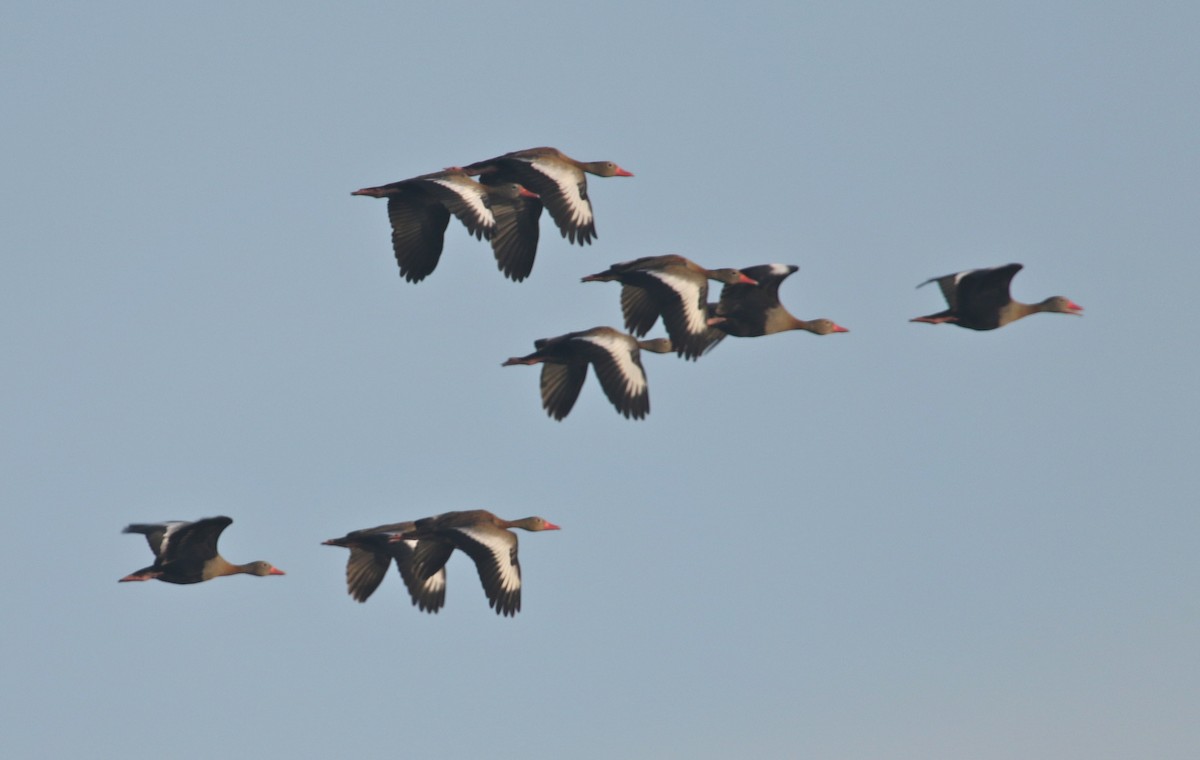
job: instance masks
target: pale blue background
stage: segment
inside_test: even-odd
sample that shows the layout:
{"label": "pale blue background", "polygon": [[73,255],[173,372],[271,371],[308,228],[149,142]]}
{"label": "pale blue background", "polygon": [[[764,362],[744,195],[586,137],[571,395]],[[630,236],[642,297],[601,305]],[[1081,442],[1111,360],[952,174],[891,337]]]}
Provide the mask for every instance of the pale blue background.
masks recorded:
{"label": "pale blue background", "polygon": [[[0,492],[5,528],[0,734],[9,757],[984,758],[1194,758],[1200,755],[1200,642],[1196,313],[1200,6],[1182,2],[1037,2],[685,4],[674,3],[22,3],[0,10],[2,333]],[[799,263],[781,296],[798,316],[835,318],[850,334],[730,340],[698,363],[646,356],[654,410],[641,424],[619,418],[591,379],[571,417],[556,424],[540,411],[536,369],[499,367],[539,337],[620,321],[617,286],[577,283],[612,262],[672,251],[711,266]],[[401,281],[390,251],[385,205],[349,191],[541,144],[623,165],[637,177],[591,181],[600,237],[591,248],[570,247],[546,221],[533,278],[517,286],[498,274],[488,248],[452,226],[441,267],[420,286]],[[479,506],[511,518],[541,513],[564,531],[521,537],[525,609],[513,620],[494,616],[466,559],[451,560],[448,605],[437,617],[417,613],[394,574],[366,606],[344,594],[344,552],[318,543],[357,527]],[[233,515],[221,549],[231,561],[270,560],[287,578],[233,578],[193,587],[115,582],[150,559],[142,539],[118,534],[127,522]],[[1027,301],[1063,293],[1086,307],[1084,319],[1042,314],[989,334],[906,322],[944,307],[928,276],[1021,261],[1013,295]]]}

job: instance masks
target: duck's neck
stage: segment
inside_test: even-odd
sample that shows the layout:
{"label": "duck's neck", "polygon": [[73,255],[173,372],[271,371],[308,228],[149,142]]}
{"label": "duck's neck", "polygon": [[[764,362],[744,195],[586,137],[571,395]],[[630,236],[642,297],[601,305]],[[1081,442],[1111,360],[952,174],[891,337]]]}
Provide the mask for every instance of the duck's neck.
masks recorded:
{"label": "duck's neck", "polygon": [[219,555],[209,562],[209,573],[210,577],[224,576],[238,574],[255,574],[255,563],[238,564],[234,564],[227,561]]}
{"label": "duck's neck", "polygon": [[781,306],[768,311],[765,326],[767,334],[791,330],[810,330],[809,322],[796,317]]}
{"label": "duck's neck", "polygon": [[672,345],[669,339],[663,338],[658,338],[647,340],[639,340],[638,345],[640,349],[660,354],[670,353],[673,349]]}
{"label": "duck's neck", "polygon": [[1032,314],[1046,310],[1046,302],[1031,304],[1025,303],[1013,300],[1001,308],[1000,313],[1000,324],[1004,325]]}
{"label": "duck's neck", "polygon": [[235,574],[242,572],[248,572],[240,567],[229,562],[218,554],[207,562],[204,569],[203,575],[206,579]]}
{"label": "duck's neck", "polygon": [[540,527],[540,521],[535,517],[528,517],[512,521],[503,521],[506,528],[517,528],[529,531],[537,531]]}

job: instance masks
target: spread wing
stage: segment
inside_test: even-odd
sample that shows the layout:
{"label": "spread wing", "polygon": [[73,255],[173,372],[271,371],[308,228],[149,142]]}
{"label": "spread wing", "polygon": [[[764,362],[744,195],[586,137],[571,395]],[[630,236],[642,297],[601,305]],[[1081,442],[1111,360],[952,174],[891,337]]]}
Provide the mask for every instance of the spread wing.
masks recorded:
{"label": "spread wing", "polygon": [[454,548],[452,544],[435,539],[412,540],[406,539],[389,545],[399,571],[414,605],[423,611],[436,613],[445,605],[446,572],[444,567]]}
{"label": "spread wing", "polygon": [[1022,268],[1022,264],[1011,264],[999,267],[973,270],[960,277],[957,284],[957,303],[955,307],[964,317],[975,313],[993,314],[1011,301],[1010,287],[1012,279]]}
{"label": "spread wing", "polygon": [[677,354],[688,359],[695,359],[704,353],[706,342],[704,338],[707,330],[707,300],[708,286],[706,278],[685,273],[673,268],[653,270],[646,273],[659,284],[652,289],[660,306],[664,325]]}
{"label": "spread wing", "polygon": [[179,527],[169,536],[160,559],[165,564],[169,562],[198,561],[202,563],[218,555],[217,544],[222,531],[232,523],[232,519],[225,516],[217,516],[196,521]]}
{"label": "spread wing", "polygon": [[649,412],[648,386],[636,342],[627,336],[608,334],[583,335],[578,339],[580,350],[595,367],[597,377],[606,395],[621,414],[628,418],[641,419]]}
{"label": "spread wing", "polygon": [[626,328],[633,334],[639,336],[644,336],[651,330],[661,314],[661,307],[655,298],[646,288],[633,284],[623,284],[621,294],[621,306]]}
{"label": "spread wing", "polygon": [[442,203],[407,194],[388,198],[388,211],[392,229],[392,238],[394,254],[402,276],[410,282],[419,282],[433,272],[439,262],[444,243],[444,234],[450,218],[450,211]]}
{"label": "spread wing", "polygon": [[495,230],[491,239],[491,243],[498,267],[508,278],[519,282],[529,276],[533,266],[539,238],[539,220],[543,204],[537,199],[518,196],[515,200],[494,202],[492,209],[496,220]]}
{"label": "spread wing", "polygon": [[142,524],[132,524],[123,529],[122,533],[136,533],[144,535],[152,552],[154,553],[156,560],[160,559],[163,551],[171,535],[180,528],[191,523],[185,521],[167,521],[162,523]]}
{"label": "spread wing", "polygon": [[391,557],[386,546],[386,536],[381,536],[378,542],[373,541],[350,547],[350,554],[346,568],[347,592],[358,602],[365,602],[379,586],[384,578],[391,561]]}
{"label": "spread wing", "polygon": [[558,420],[564,419],[575,405],[587,375],[588,367],[587,362],[582,360],[565,363],[544,363],[541,372],[541,391],[543,406],[549,415]]}
{"label": "spread wing", "polygon": [[479,239],[490,237],[495,226],[495,217],[488,201],[486,192],[478,182],[462,174],[443,174],[428,176],[420,180],[425,190],[445,207],[467,227],[469,233]]}
{"label": "spread wing", "polygon": [[511,616],[520,610],[521,592],[521,574],[517,555],[518,545],[517,536],[510,531],[480,526],[466,526],[446,529],[440,533],[475,561],[481,582],[490,604],[500,615]]}
{"label": "spread wing", "polygon": [[799,268],[778,263],[748,267],[741,270],[744,275],[754,280],[759,284],[734,283],[724,285],[716,310],[717,316],[738,317],[744,314],[765,313],[771,309],[780,306],[778,291],[783,281]]}

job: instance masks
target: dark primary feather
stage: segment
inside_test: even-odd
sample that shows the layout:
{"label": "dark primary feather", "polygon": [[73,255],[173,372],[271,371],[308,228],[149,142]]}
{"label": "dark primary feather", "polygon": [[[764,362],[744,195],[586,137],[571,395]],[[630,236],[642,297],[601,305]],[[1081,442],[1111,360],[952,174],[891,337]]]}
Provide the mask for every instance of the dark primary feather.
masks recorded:
{"label": "dark primary feather", "polygon": [[540,384],[543,407],[554,419],[560,421],[568,415],[577,401],[588,372],[588,365],[584,363],[559,364],[547,362],[542,365]]}
{"label": "dark primary feather", "polygon": [[444,237],[450,217],[450,211],[440,204],[425,206],[412,203],[409,199],[401,197],[388,199],[388,210],[392,231],[393,252],[402,276],[409,282],[420,282],[436,269],[444,248]]}
{"label": "dark primary feather", "polygon": [[[378,550],[364,546],[349,546],[350,554],[346,568],[347,589],[352,598],[361,603],[367,601],[384,579],[392,558],[391,552],[382,549]],[[382,537],[379,541],[387,541]]]}
{"label": "dark primary feather", "polygon": [[492,203],[490,207],[496,220],[496,226],[491,237],[491,244],[498,268],[506,277],[519,282],[527,278],[531,272],[535,261],[540,232],[539,225],[542,204],[540,199],[522,196]]}
{"label": "dark primary feather", "polygon": [[655,300],[653,294],[644,287],[632,284],[623,284],[621,292],[621,307],[627,329],[636,336],[645,336],[653,327],[660,315],[660,306]]}

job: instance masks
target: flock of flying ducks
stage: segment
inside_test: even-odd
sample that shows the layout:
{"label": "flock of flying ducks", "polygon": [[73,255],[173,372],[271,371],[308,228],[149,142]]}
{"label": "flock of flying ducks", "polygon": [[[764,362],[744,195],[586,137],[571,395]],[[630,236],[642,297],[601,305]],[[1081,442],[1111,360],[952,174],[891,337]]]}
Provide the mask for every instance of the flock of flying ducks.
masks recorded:
{"label": "flock of flying ducks", "polygon": [[[619,414],[639,420],[649,414],[649,393],[640,351],[671,353],[695,361],[727,336],[752,337],[799,329],[821,335],[849,331],[828,319],[802,320],[781,305],[778,293],[781,282],[797,270],[794,265],[768,264],[740,269],[707,269],[680,255],[662,255],[619,263],[604,271],[583,277],[583,282],[619,282],[626,333],[610,327],[598,327],[534,341],[535,352],[506,360],[502,366],[541,364],[542,407],[553,419],[562,420],[570,413],[592,365],[603,390]],[[573,243],[588,244],[596,237],[593,209],[587,190],[587,174],[603,177],[632,177],[631,173],[610,161],[580,162],[549,146],[512,152],[494,158],[351,193],[387,199],[394,254],[403,278],[417,283],[433,272],[441,255],[450,215],[459,218],[470,234],[490,241],[500,272],[519,282],[531,273],[538,241],[540,215],[544,205],[563,236]],[[1061,295],[1032,305],[1012,301],[1008,287],[1020,264],[966,271],[928,280],[938,282],[950,308],[912,321],[956,324],[967,329],[990,330],[1037,311],[1079,314],[1083,309]],[[661,317],[668,338],[642,340]],[[723,283],[719,301],[708,302],[708,281]]]}
{"label": "flock of flying ducks", "polygon": [[[521,575],[518,557],[518,540],[511,528],[537,532],[561,528],[538,516],[508,521],[485,510],[454,511],[427,518],[353,531],[340,538],[329,539],[322,544],[350,549],[346,570],[347,591],[356,601],[365,602],[381,583],[391,562],[395,563],[415,607],[434,614],[444,606],[446,582],[445,565],[455,549],[467,554],[474,562],[490,605],[500,615],[511,616],[521,609]],[[244,574],[263,576],[285,574],[265,560],[233,565],[220,555],[216,546],[221,532],[233,522],[230,517],[216,516],[191,522],[179,521],[129,525],[122,532],[144,534],[155,557],[153,564],[122,577],[119,582],[158,580],[175,584],[194,584],[225,575]]]}
{"label": "flock of flying ducks", "polygon": [[[672,353],[692,361],[707,353],[727,336],[756,337],[798,329],[822,335],[849,331],[828,319],[800,320],[779,302],[778,287],[799,267],[777,263],[741,268],[707,269],[682,256],[665,254],[623,262],[582,278],[583,282],[618,282],[626,332],[604,326],[534,341],[535,352],[506,360],[502,366],[541,364],[541,401],[548,416],[561,421],[573,408],[591,365],[609,402],[626,418],[641,419],[649,413],[649,393],[639,352]],[[533,269],[543,206],[568,242],[586,246],[597,236],[586,176],[627,177],[634,175],[609,161],[581,162],[543,146],[351,193],[387,199],[393,250],[402,278],[419,283],[437,268],[451,215],[459,219],[473,237],[490,242],[500,272],[515,282],[525,280]],[[348,593],[359,603],[369,599],[394,561],[415,607],[434,614],[445,604],[446,562],[456,548],[475,561],[490,606],[506,617],[520,610],[521,578],[514,527],[530,531],[556,530],[560,527],[536,516],[508,522],[484,510],[470,510],[362,529],[323,543],[350,549],[346,572]],[[144,534],[155,556],[154,564],[123,577],[121,582],[153,580],[186,585],[232,574],[284,575],[269,562],[229,563],[217,551],[218,537],[233,520],[222,516],[194,521],[128,525],[123,532]],[[1083,307],[1060,295],[1030,305],[1012,300],[1009,285],[1023,265],[1015,263],[997,267],[968,270],[926,280],[938,283],[949,308],[911,321],[992,330],[1039,311],[1080,315]],[[708,302],[708,281],[723,283],[718,301]],[[667,338],[643,339],[661,318]]]}

